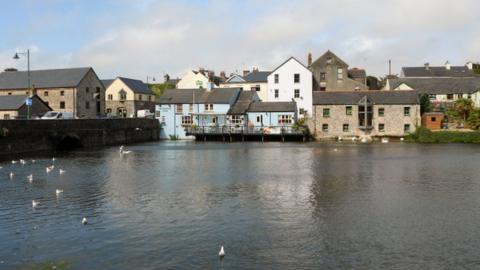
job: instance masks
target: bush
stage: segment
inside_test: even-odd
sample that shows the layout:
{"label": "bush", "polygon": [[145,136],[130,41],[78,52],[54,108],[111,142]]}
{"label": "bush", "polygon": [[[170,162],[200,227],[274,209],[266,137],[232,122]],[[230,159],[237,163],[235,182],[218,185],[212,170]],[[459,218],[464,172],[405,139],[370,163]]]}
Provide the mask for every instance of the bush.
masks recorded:
{"label": "bush", "polygon": [[179,136],[177,135],[169,135],[171,141],[172,140],[179,140]]}
{"label": "bush", "polygon": [[428,129],[424,127],[419,127],[414,133],[410,134],[406,137],[407,141],[417,142],[422,143],[480,143],[480,132],[476,131],[472,132],[446,131],[433,132]]}

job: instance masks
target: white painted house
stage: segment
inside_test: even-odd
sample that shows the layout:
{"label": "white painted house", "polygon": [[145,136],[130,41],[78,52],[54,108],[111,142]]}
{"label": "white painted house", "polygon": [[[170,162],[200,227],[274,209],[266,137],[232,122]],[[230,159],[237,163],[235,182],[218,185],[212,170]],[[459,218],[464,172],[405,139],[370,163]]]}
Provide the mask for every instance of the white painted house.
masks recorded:
{"label": "white painted house", "polygon": [[207,88],[207,85],[209,81],[208,74],[205,74],[205,72],[195,71],[191,70],[181,78],[181,80],[177,83],[176,88],[179,89],[184,89]]}
{"label": "white painted house", "polygon": [[312,115],[312,72],[303,64],[293,57],[291,57],[279,66],[268,75],[268,85],[267,102],[290,101],[295,101],[297,105],[297,112],[300,117],[306,116],[311,117]]}

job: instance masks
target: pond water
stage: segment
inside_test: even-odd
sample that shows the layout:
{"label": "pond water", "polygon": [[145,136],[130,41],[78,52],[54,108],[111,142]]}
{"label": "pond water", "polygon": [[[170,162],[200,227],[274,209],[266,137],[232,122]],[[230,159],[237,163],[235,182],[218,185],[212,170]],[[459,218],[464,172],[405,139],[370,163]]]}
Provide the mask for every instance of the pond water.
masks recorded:
{"label": "pond water", "polygon": [[[47,174],[45,168],[52,163],[51,157],[37,158],[35,164],[28,159],[25,165],[2,162],[0,173],[0,269],[29,269],[43,263],[64,261],[69,269],[470,269],[480,267],[480,145],[428,145],[401,143],[378,144],[266,143],[225,143],[160,142],[128,146],[132,153],[121,156],[116,148],[72,152],[56,158],[54,171]],[[222,261],[218,259],[219,246],[224,244],[226,255]],[[89,220],[86,226],[81,223],[83,216]],[[32,198],[40,203],[32,209]],[[27,179],[28,174],[33,174],[32,184]],[[62,189],[64,193],[56,194],[56,189]],[[66,170],[60,175],[58,169]]]}

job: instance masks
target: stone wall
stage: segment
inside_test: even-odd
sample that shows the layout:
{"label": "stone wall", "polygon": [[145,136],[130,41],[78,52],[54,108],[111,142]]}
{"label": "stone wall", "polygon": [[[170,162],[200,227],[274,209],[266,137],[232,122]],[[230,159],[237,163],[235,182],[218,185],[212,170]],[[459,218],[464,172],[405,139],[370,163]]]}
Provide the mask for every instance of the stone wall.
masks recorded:
{"label": "stone wall", "polygon": [[159,140],[160,126],[158,120],[154,119],[77,119],[75,120],[0,120],[0,129],[8,132],[0,132],[0,157],[13,156],[34,152],[50,151],[55,150],[61,147],[69,147],[68,142],[77,143],[83,148],[99,147],[153,141]]}
{"label": "stone wall", "polygon": [[[377,136],[400,137],[406,135],[404,131],[404,124],[410,124],[410,132],[414,132],[416,127],[420,125],[420,105],[373,105],[373,118],[371,130],[363,130],[359,128],[358,113],[358,105],[316,105],[314,110],[315,112],[314,121],[315,123],[313,132],[316,138],[352,137],[363,136]],[[330,117],[323,117],[323,108],[330,108]],[[346,106],[352,106],[352,115],[346,115]],[[410,107],[410,116],[404,116],[404,107]],[[378,108],[384,108],[384,117],[379,116]],[[321,131],[323,124],[328,124],[328,132]],[[343,124],[348,124],[348,131],[344,133],[343,128]],[[384,124],[384,132],[379,131],[379,124]]]}

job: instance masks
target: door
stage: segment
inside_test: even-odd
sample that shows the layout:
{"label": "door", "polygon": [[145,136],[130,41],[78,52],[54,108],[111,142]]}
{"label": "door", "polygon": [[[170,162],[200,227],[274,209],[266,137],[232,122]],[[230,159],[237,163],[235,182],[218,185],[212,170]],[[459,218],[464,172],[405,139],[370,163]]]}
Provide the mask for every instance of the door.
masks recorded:
{"label": "door", "polygon": [[121,118],[126,118],[127,116],[127,111],[125,107],[121,107],[117,108],[117,116]]}

